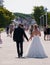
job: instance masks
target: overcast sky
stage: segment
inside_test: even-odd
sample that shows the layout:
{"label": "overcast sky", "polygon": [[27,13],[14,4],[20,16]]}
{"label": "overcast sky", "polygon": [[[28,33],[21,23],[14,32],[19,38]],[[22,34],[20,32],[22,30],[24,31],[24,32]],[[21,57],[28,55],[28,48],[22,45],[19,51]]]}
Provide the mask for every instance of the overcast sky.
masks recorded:
{"label": "overcast sky", "polygon": [[50,0],[4,0],[4,7],[5,7],[12,12],[17,12],[29,14],[32,13],[32,10],[34,6],[41,6],[41,5],[48,9],[47,11],[50,11]]}

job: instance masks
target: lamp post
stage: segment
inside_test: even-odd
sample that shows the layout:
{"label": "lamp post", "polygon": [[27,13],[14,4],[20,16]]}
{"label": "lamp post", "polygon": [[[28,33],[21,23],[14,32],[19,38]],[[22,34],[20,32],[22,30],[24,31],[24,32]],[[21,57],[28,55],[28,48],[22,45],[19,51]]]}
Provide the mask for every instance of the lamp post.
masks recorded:
{"label": "lamp post", "polygon": [[46,27],[47,25],[47,8],[44,9],[46,13],[45,12],[46,18]]}
{"label": "lamp post", "polygon": [[41,28],[41,16],[39,17],[40,23],[40,30]]}
{"label": "lamp post", "polygon": [[44,26],[44,15],[41,15],[40,18],[40,27],[41,25],[41,18],[43,22],[43,28]]}

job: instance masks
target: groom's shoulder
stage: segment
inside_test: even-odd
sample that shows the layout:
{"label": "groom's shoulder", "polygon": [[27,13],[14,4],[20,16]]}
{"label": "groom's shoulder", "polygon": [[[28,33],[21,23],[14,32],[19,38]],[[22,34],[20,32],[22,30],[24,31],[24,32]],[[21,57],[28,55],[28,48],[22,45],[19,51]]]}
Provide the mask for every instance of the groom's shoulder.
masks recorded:
{"label": "groom's shoulder", "polygon": [[19,28],[14,28],[14,31],[17,31],[18,29]]}

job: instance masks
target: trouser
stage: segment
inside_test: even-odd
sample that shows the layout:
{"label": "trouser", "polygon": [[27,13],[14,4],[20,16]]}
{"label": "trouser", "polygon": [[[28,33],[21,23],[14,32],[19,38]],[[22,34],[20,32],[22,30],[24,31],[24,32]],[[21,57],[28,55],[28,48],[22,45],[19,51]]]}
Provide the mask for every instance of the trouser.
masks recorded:
{"label": "trouser", "polygon": [[22,56],[23,54],[23,42],[16,42],[17,50],[18,56]]}

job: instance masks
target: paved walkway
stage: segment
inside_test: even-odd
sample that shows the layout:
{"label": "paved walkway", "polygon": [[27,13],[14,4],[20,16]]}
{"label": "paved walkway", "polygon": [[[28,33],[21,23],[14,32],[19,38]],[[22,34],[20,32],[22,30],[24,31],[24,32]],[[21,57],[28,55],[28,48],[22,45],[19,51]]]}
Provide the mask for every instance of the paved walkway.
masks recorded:
{"label": "paved walkway", "polygon": [[[17,43],[13,42],[13,39],[9,37],[8,38],[5,32],[2,33],[3,44],[0,44],[0,65],[50,65],[50,41],[44,41],[43,38],[43,31],[42,33],[41,40],[42,40],[47,52],[48,58],[41,59],[37,58],[19,58],[21,59],[17,58],[16,45],[16,44]],[[24,53],[25,54],[28,46],[31,42],[32,41],[26,42],[28,41],[24,41],[23,45],[24,43],[24,51],[23,49]],[[27,32],[28,38],[29,36]]]}

